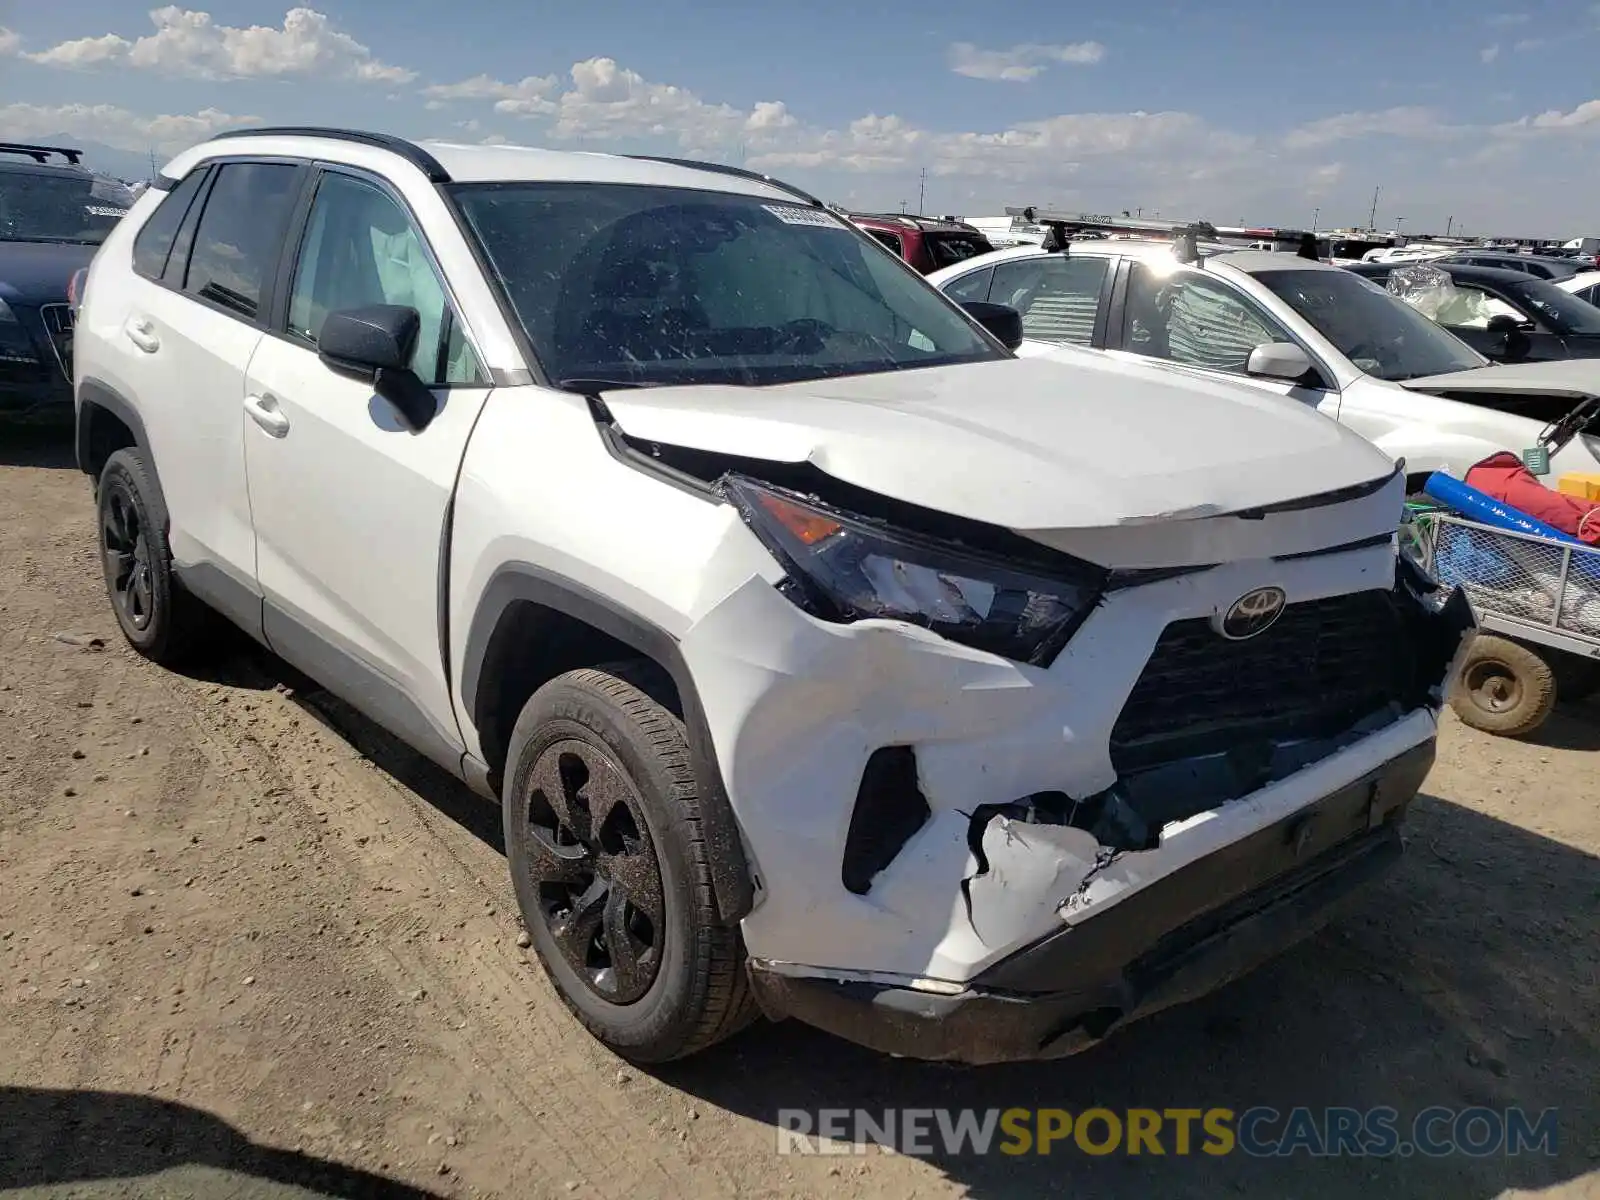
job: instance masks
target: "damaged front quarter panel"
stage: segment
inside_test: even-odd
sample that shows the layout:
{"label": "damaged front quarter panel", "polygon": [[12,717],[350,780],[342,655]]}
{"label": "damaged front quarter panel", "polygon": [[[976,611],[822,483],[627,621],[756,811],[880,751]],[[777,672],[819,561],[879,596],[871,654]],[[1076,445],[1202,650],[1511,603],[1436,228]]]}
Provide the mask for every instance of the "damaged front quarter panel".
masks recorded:
{"label": "damaged front quarter panel", "polygon": [[1477,622],[1464,592],[1458,587],[1447,587],[1431,576],[1409,555],[1403,552],[1397,555],[1397,574],[1395,592],[1414,651],[1418,693],[1414,702],[1438,710],[1445,703],[1450,685],[1457,673],[1461,661],[1476,635]]}

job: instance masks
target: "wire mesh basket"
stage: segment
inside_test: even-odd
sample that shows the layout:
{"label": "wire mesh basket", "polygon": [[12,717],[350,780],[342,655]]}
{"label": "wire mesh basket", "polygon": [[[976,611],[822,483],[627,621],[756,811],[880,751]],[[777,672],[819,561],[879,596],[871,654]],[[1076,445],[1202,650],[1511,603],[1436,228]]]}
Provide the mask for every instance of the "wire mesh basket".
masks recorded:
{"label": "wire mesh basket", "polygon": [[1478,614],[1492,614],[1588,640],[1600,640],[1600,550],[1527,534],[1491,528],[1438,510],[1412,510],[1401,540],[1442,583],[1460,587]]}

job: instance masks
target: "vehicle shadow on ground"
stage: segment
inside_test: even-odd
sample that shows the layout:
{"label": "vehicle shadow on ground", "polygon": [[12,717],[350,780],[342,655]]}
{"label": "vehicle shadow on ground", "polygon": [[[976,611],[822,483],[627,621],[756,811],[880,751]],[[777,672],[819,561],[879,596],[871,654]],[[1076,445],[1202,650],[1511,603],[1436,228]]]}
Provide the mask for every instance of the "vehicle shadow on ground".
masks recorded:
{"label": "vehicle shadow on ground", "polygon": [[222,1119],[184,1104],[140,1095],[88,1090],[66,1090],[0,1086],[0,1191],[133,1179],[183,1167],[209,1168],[228,1174],[217,1194],[258,1194],[242,1185],[245,1178],[305,1190],[322,1197],[432,1200],[434,1194],[382,1176],[306,1154],[257,1144]]}
{"label": "vehicle shadow on ground", "polygon": [[[1600,1074],[1600,865],[1594,857],[1446,801],[1423,796],[1411,818],[1409,851],[1401,867],[1332,929],[1219,993],[1129,1027],[1081,1056],[1044,1064],[961,1070],[886,1059],[794,1024],[758,1027],[703,1057],[659,1071],[662,1081],[771,1126],[776,1153],[780,1109],[857,1109],[925,1108],[1110,1110],[1224,1107],[1239,1113],[1261,1105],[1278,1110],[1393,1107],[1401,1140],[1410,1141],[1412,1122],[1428,1106],[1524,1108],[1534,1123],[1546,1109],[1558,1109],[1555,1154],[1356,1157],[1205,1155],[1198,1126],[1189,1156],[1178,1155],[1171,1123],[1161,1133],[1166,1156],[1085,1153],[1068,1137],[1047,1156],[941,1153],[933,1122],[931,1162],[974,1197],[1089,1195],[1135,1200],[1239,1193],[1307,1197],[1485,1197],[1572,1180],[1596,1169],[1600,1107],[1592,1083]],[[872,1158],[840,1158],[840,1174],[849,1176]],[[1271,1138],[1285,1129],[1281,1118],[1259,1127]],[[1090,1144],[1108,1136],[1101,1123]]]}
{"label": "vehicle shadow on ground", "polygon": [[1588,751],[1600,750],[1600,702],[1591,697],[1577,702],[1560,704],[1543,725],[1525,739],[1530,743],[1557,749]]}
{"label": "vehicle shadow on ground", "polygon": [[[758,1026],[700,1057],[656,1071],[662,1082],[770,1127],[776,1159],[780,1110],[865,1109],[881,1120],[884,1109],[1091,1109],[1256,1109],[1394,1108],[1401,1139],[1410,1140],[1411,1122],[1431,1106],[1524,1110],[1533,1124],[1545,1110],[1558,1110],[1555,1153],[1380,1157],[1205,1155],[1197,1132],[1189,1155],[1179,1155],[1171,1125],[1161,1135],[1165,1155],[1085,1154],[1068,1138],[1047,1155],[930,1153],[929,1161],[973,1197],[1003,1198],[1082,1194],[1139,1200],[1242,1193],[1327,1197],[1481,1198],[1573,1180],[1597,1168],[1600,1056],[1600,859],[1441,798],[1419,796],[1408,823],[1408,853],[1398,868],[1328,931],[1221,992],[1132,1026],[1085,1054],[1052,1063],[967,1069],[892,1060],[792,1022]],[[230,670],[284,683],[293,702],[441,813],[503,854],[500,814],[455,779],[271,656],[257,650]],[[1594,722],[1588,706],[1574,706],[1575,716],[1552,717],[1553,732]],[[849,1176],[871,1158],[840,1158],[840,1175]],[[1269,1138],[1284,1129],[1280,1119],[1260,1126]]]}
{"label": "vehicle shadow on ground", "polygon": [[71,422],[29,423],[10,421],[0,417],[0,466],[9,466],[69,470],[76,470],[75,449]]}

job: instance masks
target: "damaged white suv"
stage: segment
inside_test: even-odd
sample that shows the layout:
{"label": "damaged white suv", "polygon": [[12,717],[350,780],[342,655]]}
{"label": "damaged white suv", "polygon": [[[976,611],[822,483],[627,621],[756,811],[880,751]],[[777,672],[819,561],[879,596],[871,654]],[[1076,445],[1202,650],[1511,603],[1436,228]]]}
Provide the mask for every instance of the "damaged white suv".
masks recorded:
{"label": "damaged white suv", "polygon": [[75,342],[79,464],[95,481],[107,589],[128,641],[158,663],[196,652],[219,613],[503,807],[510,868],[532,944],[570,1010],[620,1055],[658,1062],[704,1049],[758,1014],[793,1016],[890,1053],[973,1062],[1051,1056],[1081,1048],[1131,1018],[1212,988],[1292,943],[1400,851],[1399,823],[1433,759],[1441,686],[1471,614],[1395,553],[1404,481],[1384,454],[1328,419],[1232,384],[1014,358],[1016,313],[982,305],[965,314],[879,245],[802,192],[740,171],[678,161],[408,142],[333,130],[246,130],[183,152],[107,240],[88,276]]}

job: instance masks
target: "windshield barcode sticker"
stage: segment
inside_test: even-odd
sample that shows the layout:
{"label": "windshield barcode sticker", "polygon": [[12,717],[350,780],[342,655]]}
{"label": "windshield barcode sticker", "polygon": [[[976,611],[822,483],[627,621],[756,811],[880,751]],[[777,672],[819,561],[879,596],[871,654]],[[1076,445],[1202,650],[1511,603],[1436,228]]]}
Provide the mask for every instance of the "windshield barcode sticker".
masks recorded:
{"label": "windshield barcode sticker", "polygon": [[786,224],[839,228],[839,222],[829,214],[821,210],[803,207],[776,205],[763,205],[764,209]]}
{"label": "windshield barcode sticker", "polygon": [[85,205],[85,213],[94,216],[120,218],[125,215],[128,210],[120,207]]}

